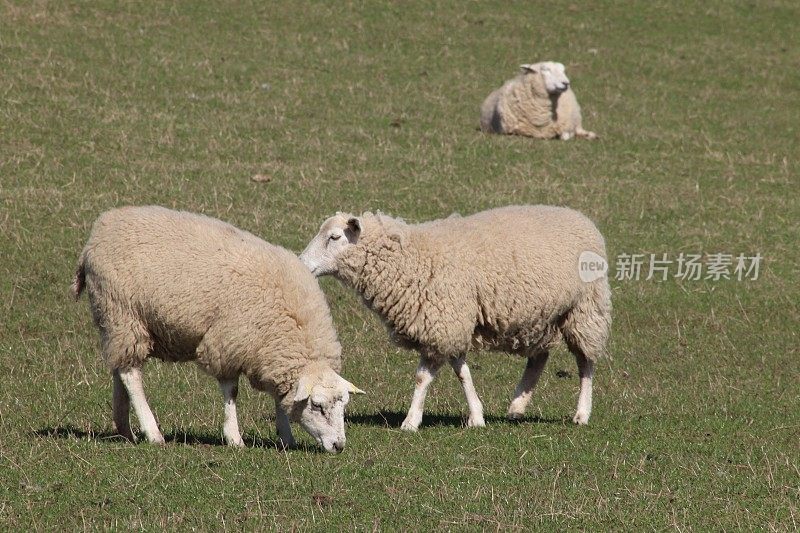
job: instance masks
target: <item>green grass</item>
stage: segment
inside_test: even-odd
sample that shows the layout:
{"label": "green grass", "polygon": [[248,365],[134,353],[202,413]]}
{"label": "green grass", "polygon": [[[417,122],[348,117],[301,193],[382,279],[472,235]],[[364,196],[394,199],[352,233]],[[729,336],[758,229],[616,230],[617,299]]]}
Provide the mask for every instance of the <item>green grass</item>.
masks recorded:
{"label": "green grass", "polygon": [[[376,3],[20,2],[0,1],[0,529],[159,528],[197,529],[599,529],[797,529],[800,521],[800,353],[800,251],[800,143],[800,6],[795,2],[620,2]],[[249,448],[232,451],[221,445],[222,406],[216,383],[190,366],[148,365],[145,389],[170,443],[163,449],[114,439],[110,411],[111,386],[85,300],[74,304],[67,295],[76,259],[96,215],[113,206],[150,203],[207,213],[298,252],[325,217],[338,210],[378,209],[417,221],[513,203],[551,203],[578,208],[599,223],[613,258],[620,253],[761,253],[765,259],[758,282],[613,282],[614,322],[611,356],[599,365],[591,426],[576,429],[570,422],[577,392],[574,363],[565,349],[553,353],[526,422],[511,425],[502,418],[523,361],[496,354],[473,354],[471,368],[490,423],[481,431],[462,428],[466,405],[454,376],[444,371],[432,388],[421,432],[407,435],[397,428],[410,399],[416,356],[391,345],[380,322],[334,280],[322,280],[345,351],[344,375],[370,394],[350,403],[347,450],[340,456],[323,455],[297,427],[303,446],[286,454],[275,450],[272,401],[243,387],[239,416]],[[478,105],[520,65],[546,58],[565,62],[583,109],[584,125],[602,136],[598,142],[546,142],[482,135],[477,129]],[[270,176],[268,183],[249,180],[255,173]]]}

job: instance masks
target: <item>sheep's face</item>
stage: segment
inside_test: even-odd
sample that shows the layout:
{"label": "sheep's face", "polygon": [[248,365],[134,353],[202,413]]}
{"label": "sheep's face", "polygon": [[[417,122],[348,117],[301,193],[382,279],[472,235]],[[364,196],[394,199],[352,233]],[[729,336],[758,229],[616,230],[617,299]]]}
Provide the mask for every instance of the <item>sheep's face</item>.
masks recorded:
{"label": "sheep's face", "polygon": [[529,65],[522,65],[521,68],[524,73],[530,73],[536,75],[540,75],[547,93],[553,95],[559,94],[567,90],[571,83],[566,75],[564,65],[560,63],[547,61]]}
{"label": "sheep's face", "polygon": [[293,418],[328,452],[340,453],[344,448],[346,442],[344,424],[344,411],[351,393],[364,393],[331,369],[303,374],[298,382],[294,398],[294,405],[292,410]]}
{"label": "sheep's face", "polygon": [[317,277],[324,275],[337,273],[339,257],[349,247],[357,244],[361,231],[361,224],[359,218],[346,214],[338,213],[323,223],[318,233],[307,246],[301,254],[300,259],[311,271]]}

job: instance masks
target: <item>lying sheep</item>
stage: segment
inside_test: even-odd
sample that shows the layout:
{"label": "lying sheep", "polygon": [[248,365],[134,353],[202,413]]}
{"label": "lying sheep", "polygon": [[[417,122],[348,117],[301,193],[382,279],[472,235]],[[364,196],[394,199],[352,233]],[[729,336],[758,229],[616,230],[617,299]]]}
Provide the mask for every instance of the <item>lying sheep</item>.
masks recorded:
{"label": "lying sheep", "polygon": [[591,411],[594,361],[605,352],[611,321],[610,292],[606,275],[585,283],[579,273],[579,258],[584,253],[596,254],[604,263],[605,251],[604,240],[592,222],[575,210],[546,206],[511,206],[486,211],[469,216],[450,218],[414,225],[384,215],[367,213],[357,216],[340,213],[326,220],[300,257],[315,276],[330,274],[357,291],[368,305],[383,318],[400,344],[419,350],[420,358],[413,400],[401,428],[414,431],[420,425],[426,390],[444,362],[448,360],[462,384],[469,408],[468,426],[484,426],[482,405],[475,391],[465,357],[469,348],[480,347],[514,353],[527,357],[527,364],[508,411],[510,418],[522,417],[553,345],[563,336],[577,363],[580,379],[580,391],[574,423],[587,424]]}
{"label": "lying sheep", "polygon": [[559,138],[563,140],[568,140],[575,136],[591,139],[597,138],[595,133],[583,129],[580,108],[573,92],[563,64],[554,62],[539,62],[541,63],[521,65],[522,73],[509,81],[489,95],[481,106],[481,128],[483,132],[519,135],[543,139]]}
{"label": "lying sheep", "polygon": [[228,445],[243,446],[236,413],[239,374],[244,374],[255,389],[267,392],[275,398],[278,435],[285,446],[294,446],[289,420],[297,421],[328,451],[341,452],[345,444],[344,411],[350,393],[362,392],[340,376],[341,351],[323,293],[317,283],[294,254],[221,221],[204,216],[152,206],[115,209],[102,214],[94,224],[91,235],[81,255],[72,289],[76,300],[86,286],[94,321],[100,332],[103,354],[113,373],[113,416],[118,433],[133,440],[128,414],[131,402],[147,439],[154,444],[165,442],[143,392],[141,369],[148,357],[174,362],[195,361],[205,372],[218,379],[224,399],[224,436]]}

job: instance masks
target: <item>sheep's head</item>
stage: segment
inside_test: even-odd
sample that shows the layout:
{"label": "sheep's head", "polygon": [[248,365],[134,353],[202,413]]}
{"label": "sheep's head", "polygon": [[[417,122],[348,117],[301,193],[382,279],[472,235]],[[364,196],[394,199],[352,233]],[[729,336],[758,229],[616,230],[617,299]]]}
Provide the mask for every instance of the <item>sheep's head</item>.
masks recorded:
{"label": "sheep's head", "polygon": [[361,233],[362,225],[359,218],[348,214],[338,213],[336,215],[326,220],[322,225],[318,233],[311,241],[300,255],[300,259],[311,271],[317,277],[328,274],[335,274],[338,270],[338,260],[341,255],[348,247],[353,246],[358,242]]}
{"label": "sheep's head", "polygon": [[292,419],[296,421],[328,452],[340,453],[344,448],[346,442],[344,424],[344,411],[349,399],[349,395],[353,393],[365,393],[359,389],[328,367],[312,369],[301,375],[294,390],[293,405],[290,411]]}
{"label": "sheep's head", "polygon": [[557,95],[567,90],[570,86],[570,82],[565,73],[565,68],[563,64],[556,62],[547,61],[534,64],[529,64],[521,65],[520,67],[524,74],[528,74],[539,75],[548,94]]}

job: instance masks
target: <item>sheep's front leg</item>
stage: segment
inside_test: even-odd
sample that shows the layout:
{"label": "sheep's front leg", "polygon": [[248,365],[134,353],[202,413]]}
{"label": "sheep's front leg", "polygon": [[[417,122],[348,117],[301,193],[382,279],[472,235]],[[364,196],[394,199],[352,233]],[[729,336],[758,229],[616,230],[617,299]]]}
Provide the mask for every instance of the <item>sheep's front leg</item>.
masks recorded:
{"label": "sheep's front leg", "polygon": [[466,356],[451,359],[450,363],[456,375],[460,381],[465,394],[470,413],[467,423],[468,427],[485,427],[482,404],[474,387],[470,371],[466,362]]}
{"label": "sheep's front leg", "polygon": [[240,447],[244,447],[244,443],[242,439],[238,424],[238,419],[236,405],[236,401],[238,394],[238,375],[237,377],[228,379],[219,379],[219,384],[224,400],[224,414],[225,416],[223,428],[223,434],[226,442],[229,446]]}
{"label": "sheep's front leg", "polygon": [[279,445],[284,448],[292,448],[296,447],[296,443],[292,433],[289,419],[286,413],[280,404],[279,400],[276,399],[275,403],[277,432],[279,437]]}
{"label": "sheep's front leg", "polygon": [[144,394],[142,382],[141,369],[134,367],[135,368],[123,369],[118,370],[119,379],[124,384],[142,430],[150,443],[159,444],[164,444],[164,439],[158,427],[157,423]]}
{"label": "sheep's front leg", "polygon": [[400,428],[407,431],[417,431],[422,419],[423,409],[424,403],[428,388],[438,372],[443,362],[434,360],[421,356],[415,376],[416,384],[410,408],[406,417]]}
{"label": "sheep's front leg", "polygon": [[527,359],[526,367],[514,393],[514,396],[508,410],[508,418],[512,420],[519,419],[524,416],[526,408],[529,403],[532,396],[532,392],[540,378],[544,367],[549,357],[549,352],[544,352],[537,355],[529,356]]}

